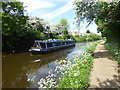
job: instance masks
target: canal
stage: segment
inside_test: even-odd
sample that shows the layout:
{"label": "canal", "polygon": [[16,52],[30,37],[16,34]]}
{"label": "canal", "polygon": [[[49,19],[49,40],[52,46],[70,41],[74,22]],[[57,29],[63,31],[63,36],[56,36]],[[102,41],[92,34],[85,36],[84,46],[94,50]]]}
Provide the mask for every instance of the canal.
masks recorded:
{"label": "canal", "polygon": [[[71,47],[54,52],[49,54],[43,55],[33,55],[29,52],[20,53],[14,54],[7,54],[2,56],[2,81],[3,88],[31,88],[38,87],[37,84],[37,82],[42,78],[44,78],[48,75],[48,71],[51,69],[55,70],[54,69],[58,66],[58,63],[54,62],[57,60],[58,61],[65,59],[67,57],[72,59],[70,60],[73,60],[75,55],[79,55],[84,52],[85,52],[86,48],[89,44],[90,43],[76,43],[75,47]],[[36,77],[34,81],[33,82],[29,82],[28,80],[35,76]]]}

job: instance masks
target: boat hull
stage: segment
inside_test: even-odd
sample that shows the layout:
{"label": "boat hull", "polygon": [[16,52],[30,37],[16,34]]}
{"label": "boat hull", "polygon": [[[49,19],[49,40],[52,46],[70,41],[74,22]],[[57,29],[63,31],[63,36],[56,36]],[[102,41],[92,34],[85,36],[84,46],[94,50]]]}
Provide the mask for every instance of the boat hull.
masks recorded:
{"label": "boat hull", "polygon": [[63,49],[67,47],[71,47],[75,46],[75,44],[71,44],[71,45],[62,46],[51,48],[47,49],[43,51],[34,51],[36,50],[32,51],[31,49],[31,53],[35,55],[39,54],[43,55],[41,54],[48,54],[55,51]]}

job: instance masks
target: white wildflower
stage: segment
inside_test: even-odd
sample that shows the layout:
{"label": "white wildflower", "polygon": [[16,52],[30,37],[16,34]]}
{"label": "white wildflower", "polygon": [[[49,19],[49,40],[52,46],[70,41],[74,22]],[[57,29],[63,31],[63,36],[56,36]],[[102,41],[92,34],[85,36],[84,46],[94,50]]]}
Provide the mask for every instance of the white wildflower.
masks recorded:
{"label": "white wildflower", "polygon": [[59,73],[59,71],[56,72]]}
{"label": "white wildflower", "polygon": [[30,81],[30,79],[27,79],[27,81]]}
{"label": "white wildflower", "polygon": [[75,81],[75,83],[78,83],[78,81]]}
{"label": "white wildflower", "polygon": [[39,84],[40,84],[40,82],[36,83]]}
{"label": "white wildflower", "polygon": [[36,76],[33,76],[31,80],[31,81],[35,81],[34,80]]}
{"label": "white wildflower", "polygon": [[56,66],[55,70],[56,72],[59,68],[59,66]]}
{"label": "white wildflower", "polygon": [[80,74],[79,70],[77,73],[74,73],[74,76],[78,76]]}
{"label": "white wildflower", "polygon": [[53,69],[49,70],[49,72],[47,73],[51,74],[52,70]]}
{"label": "white wildflower", "polygon": [[65,71],[65,73],[68,73],[68,71]]}

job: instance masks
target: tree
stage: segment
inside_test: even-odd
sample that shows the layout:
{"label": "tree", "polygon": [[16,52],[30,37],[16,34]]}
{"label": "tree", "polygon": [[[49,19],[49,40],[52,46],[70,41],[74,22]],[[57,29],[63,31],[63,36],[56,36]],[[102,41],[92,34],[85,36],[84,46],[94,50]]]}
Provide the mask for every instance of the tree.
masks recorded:
{"label": "tree", "polygon": [[69,39],[71,36],[68,31],[69,27],[68,21],[66,19],[62,19],[60,22],[60,29],[62,32],[61,33],[64,38],[65,39]]}
{"label": "tree", "polygon": [[120,23],[120,1],[115,0],[111,2],[107,2],[97,1],[97,2],[89,0],[82,2],[77,0],[75,1],[76,9],[75,7],[76,11],[76,16],[78,25],[80,25],[80,22],[84,20],[84,19],[88,20],[86,21],[90,23],[89,24],[93,22],[94,20],[95,22],[98,26],[98,31],[102,33],[102,35],[103,35],[107,38],[107,42],[112,42],[113,40],[118,42],[119,41],[120,43],[120,39],[119,35],[120,31],[119,29]]}
{"label": "tree", "polygon": [[88,30],[85,32],[88,34],[91,32]]}
{"label": "tree", "polygon": [[90,33],[88,37],[89,42],[90,41],[94,41],[99,40],[101,39],[100,35],[94,34],[95,33]]}
{"label": "tree", "polygon": [[119,63],[120,61],[120,35],[119,37],[120,31],[119,27],[120,25],[120,0],[108,0],[108,2],[98,1],[97,2],[92,0],[86,0],[83,2],[81,2],[78,0],[75,1],[76,9],[76,13],[77,25],[79,26],[82,20],[86,19],[89,23],[89,24],[93,22],[94,21],[98,26],[97,30],[99,31],[97,32],[101,32],[102,36],[106,37],[106,42],[109,49],[108,49],[116,59],[116,61],[117,59]]}
{"label": "tree", "polygon": [[15,49],[18,44],[18,43],[15,42],[18,41],[19,37],[19,34],[24,27],[25,27],[27,19],[29,18],[27,17],[29,16],[25,15],[24,6],[23,8],[23,3],[19,2],[20,1],[12,2],[8,1],[4,1],[3,3],[2,1],[2,8],[0,13],[2,16],[2,37],[3,47],[3,51],[6,50]]}
{"label": "tree", "polygon": [[2,46],[3,51],[10,51],[25,50],[25,49],[28,50],[31,46],[33,44],[34,40],[39,39],[43,40],[47,38],[45,37],[49,35],[46,34],[47,30],[47,26],[44,25],[46,25],[43,19],[42,19],[35,17],[30,17],[25,14],[26,13],[23,6],[23,3],[19,2],[20,1],[13,2],[5,1],[7,2],[2,2],[2,13],[1,11],[2,19],[2,38],[3,48]]}
{"label": "tree", "polygon": [[1,11],[2,15],[2,26],[3,26],[2,30],[2,34],[8,36],[16,35],[25,25],[26,24],[26,20],[29,18],[25,15],[24,6],[23,8],[23,3],[22,3],[18,1],[14,2],[2,2],[2,13]]}
{"label": "tree", "polygon": [[[29,37],[29,38],[34,40],[37,39],[41,39],[41,40],[45,39],[45,34],[46,30],[43,24],[43,19],[41,19],[37,17],[29,17],[29,19],[27,21],[26,26],[22,29],[20,34],[22,37]],[[27,39],[28,38],[26,38],[26,39]]]}

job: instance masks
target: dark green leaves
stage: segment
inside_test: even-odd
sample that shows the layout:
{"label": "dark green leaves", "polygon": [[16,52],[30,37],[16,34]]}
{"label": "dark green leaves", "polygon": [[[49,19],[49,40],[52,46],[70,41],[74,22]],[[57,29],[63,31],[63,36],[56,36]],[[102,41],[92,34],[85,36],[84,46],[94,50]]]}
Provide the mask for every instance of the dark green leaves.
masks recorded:
{"label": "dark green leaves", "polygon": [[86,21],[90,23],[93,21],[95,21],[98,26],[98,31],[102,33],[105,37],[106,36],[108,41],[110,40],[111,42],[111,39],[116,40],[120,40],[118,33],[120,33],[120,30],[118,29],[120,25],[120,1],[116,2],[115,1],[111,2],[104,2],[100,1],[96,2],[90,2],[90,0],[86,2],[75,1],[77,2],[75,2],[76,8],[75,7],[76,11],[76,16],[78,25],[80,25],[81,21],[85,20],[84,19],[88,20]]}

